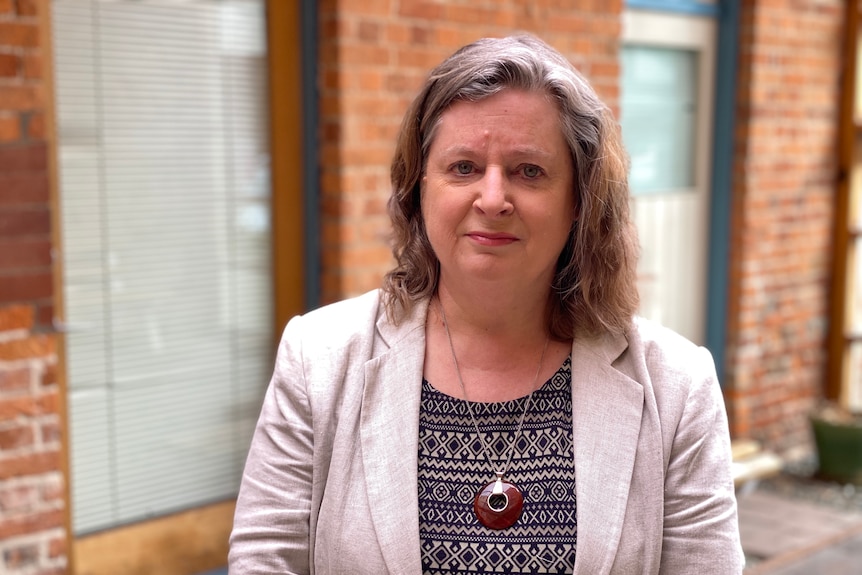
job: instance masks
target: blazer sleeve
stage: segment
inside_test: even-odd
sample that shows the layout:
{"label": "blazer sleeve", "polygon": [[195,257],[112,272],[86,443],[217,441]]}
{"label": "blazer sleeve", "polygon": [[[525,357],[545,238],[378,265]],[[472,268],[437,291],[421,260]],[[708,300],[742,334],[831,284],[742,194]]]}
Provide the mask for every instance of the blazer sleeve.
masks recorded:
{"label": "blazer sleeve", "polygon": [[711,355],[705,348],[698,348],[693,360],[692,381],[673,440],[665,481],[664,517],[661,574],[697,573],[701,575],[737,575],[742,573],[744,562],[739,534],[736,502],[731,466],[732,462],[728,424],[724,403]]}
{"label": "blazer sleeve", "polygon": [[231,575],[284,574],[309,574],[310,512],[312,498],[313,440],[312,416],[303,364],[300,333],[301,317],[295,317],[286,326],[279,349],[273,376],[267,390],[248,455],[237,500],[233,529],[230,537],[229,568]]}

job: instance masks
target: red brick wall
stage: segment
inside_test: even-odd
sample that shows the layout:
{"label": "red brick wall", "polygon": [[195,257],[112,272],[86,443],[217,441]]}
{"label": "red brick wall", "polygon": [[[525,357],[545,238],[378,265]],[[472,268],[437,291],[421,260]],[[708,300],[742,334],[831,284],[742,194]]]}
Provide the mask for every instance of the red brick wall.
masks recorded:
{"label": "red brick wall", "polygon": [[52,283],[49,148],[45,125],[50,82],[42,76],[46,60],[44,2],[33,0],[0,0],[0,572],[7,574],[64,574],[66,565],[65,488],[61,451],[60,391],[56,379],[56,341],[51,329],[53,290]]}
{"label": "red brick wall", "polygon": [[830,242],[837,169],[837,133],[842,27],[844,4],[843,0],[743,0],[740,34],[736,144],[734,174],[727,380],[729,414],[734,435],[756,437],[779,451],[811,445],[806,415],[823,392],[825,369],[830,266]]}
{"label": "red brick wall", "polygon": [[615,107],[618,103],[619,71],[618,54],[622,0],[571,0],[551,3],[528,0],[501,0],[497,2],[465,2],[457,0],[370,0],[363,2],[338,2],[326,0],[319,3],[320,38],[319,57],[321,164],[322,301],[330,301],[378,287],[383,274],[391,265],[391,254],[385,239],[390,227],[385,207],[389,191],[388,168],[402,115],[431,68],[462,45],[483,36],[503,36],[519,30],[535,33],[566,54],[593,83],[600,95]]}

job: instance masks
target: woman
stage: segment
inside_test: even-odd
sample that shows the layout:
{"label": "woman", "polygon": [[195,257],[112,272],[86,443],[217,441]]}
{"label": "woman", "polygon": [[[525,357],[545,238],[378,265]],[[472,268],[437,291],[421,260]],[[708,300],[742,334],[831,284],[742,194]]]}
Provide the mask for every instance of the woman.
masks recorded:
{"label": "woman", "polygon": [[391,208],[397,265],[386,277],[383,289],[294,318],[287,326],[244,473],[231,540],[230,573],[410,573],[555,572],[632,574],[739,573],[742,568],[725,412],[711,357],[706,351],[661,328],[634,318],[636,239],[629,217],[625,157],[611,113],[564,57],[533,36],[481,40],[462,48],[433,71],[405,117],[393,162]]}

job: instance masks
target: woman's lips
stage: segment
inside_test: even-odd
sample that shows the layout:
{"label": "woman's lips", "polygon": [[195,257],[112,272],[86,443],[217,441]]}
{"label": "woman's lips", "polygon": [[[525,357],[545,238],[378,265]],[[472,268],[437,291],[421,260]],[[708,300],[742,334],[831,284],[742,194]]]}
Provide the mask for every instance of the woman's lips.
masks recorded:
{"label": "woman's lips", "polygon": [[478,231],[467,232],[466,235],[478,244],[485,246],[504,246],[518,241],[517,237],[513,235],[505,233],[484,232]]}

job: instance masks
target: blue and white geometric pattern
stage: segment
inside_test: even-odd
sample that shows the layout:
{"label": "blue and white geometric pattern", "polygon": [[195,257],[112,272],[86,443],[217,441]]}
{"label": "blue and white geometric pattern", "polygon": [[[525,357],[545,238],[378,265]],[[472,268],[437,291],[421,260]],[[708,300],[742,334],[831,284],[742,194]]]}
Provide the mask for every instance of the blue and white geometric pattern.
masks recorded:
{"label": "blue and white geometric pattern", "polygon": [[[423,380],[419,428],[419,508],[423,571],[425,575],[454,575],[482,573],[571,573],[574,565],[577,537],[574,465],[572,447],[571,363],[568,358],[558,371],[533,396],[532,405],[524,420],[522,433],[515,448],[506,478],[519,487],[524,496],[523,514],[513,526],[503,530],[492,530],[479,523],[473,512],[473,500],[479,490],[494,479],[493,466],[486,459],[465,402],[437,391]],[[527,397],[516,400],[496,403],[470,403],[495,463],[501,461],[513,439]]]}

